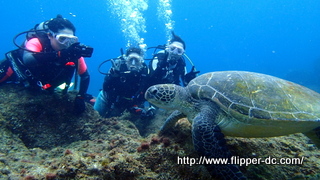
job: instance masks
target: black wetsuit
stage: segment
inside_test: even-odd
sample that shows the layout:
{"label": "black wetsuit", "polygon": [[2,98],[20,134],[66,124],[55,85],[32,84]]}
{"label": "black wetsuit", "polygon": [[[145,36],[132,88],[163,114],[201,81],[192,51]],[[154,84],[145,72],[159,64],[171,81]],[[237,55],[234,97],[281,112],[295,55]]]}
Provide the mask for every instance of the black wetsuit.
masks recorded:
{"label": "black wetsuit", "polygon": [[145,102],[144,95],[145,90],[148,88],[146,83],[148,78],[147,71],[148,73],[147,67],[144,63],[144,68],[139,72],[133,71],[113,72],[106,75],[103,85],[103,91],[105,91],[107,95],[107,100],[108,104],[107,105],[109,110],[106,113],[106,117],[111,117],[120,115],[124,110],[129,109],[136,105],[141,106]]}
{"label": "black wetsuit", "polygon": [[[168,58],[168,53],[166,52],[164,53],[159,53],[155,55],[155,59],[156,57],[158,59],[158,63],[156,69],[151,68],[152,65],[150,65],[150,81],[149,83],[151,87],[151,85],[160,84],[168,84],[166,83],[173,84],[181,85],[185,86],[186,84],[184,79],[185,73],[185,68],[186,66],[185,61],[182,57],[178,59],[176,64],[172,65],[171,66],[167,60]],[[172,66],[172,68],[169,67]]]}

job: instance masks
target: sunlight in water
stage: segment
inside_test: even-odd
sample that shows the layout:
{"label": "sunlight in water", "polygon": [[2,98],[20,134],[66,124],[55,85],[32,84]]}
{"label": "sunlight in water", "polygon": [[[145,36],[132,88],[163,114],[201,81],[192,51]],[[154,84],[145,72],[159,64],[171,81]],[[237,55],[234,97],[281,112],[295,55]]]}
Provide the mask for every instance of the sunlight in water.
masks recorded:
{"label": "sunlight in water", "polygon": [[119,18],[120,22],[121,30],[123,32],[124,36],[128,42],[127,46],[138,44],[143,44],[144,39],[140,37],[142,33],[146,33],[146,24],[145,19],[143,16],[143,11],[147,10],[148,6],[148,0],[109,0],[110,7],[111,11],[115,16]]}
{"label": "sunlight in water", "polygon": [[166,36],[168,40],[169,40],[171,36],[171,32],[174,28],[174,23],[175,23],[172,19],[171,1],[172,0],[159,0],[158,5],[157,13],[158,17],[158,19],[164,23],[165,27]]}

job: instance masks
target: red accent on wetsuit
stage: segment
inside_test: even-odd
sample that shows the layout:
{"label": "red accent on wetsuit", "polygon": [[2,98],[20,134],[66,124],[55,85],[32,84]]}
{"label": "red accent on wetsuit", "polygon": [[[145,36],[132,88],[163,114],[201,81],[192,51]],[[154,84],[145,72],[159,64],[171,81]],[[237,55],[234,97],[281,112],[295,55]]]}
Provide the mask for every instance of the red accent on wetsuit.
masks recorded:
{"label": "red accent on wetsuit", "polygon": [[75,63],[73,62],[68,62],[64,65],[69,66],[75,66]]}
{"label": "red accent on wetsuit", "polygon": [[13,71],[11,67],[8,67],[7,72],[6,70],[6,74],[1,80],[0,78],[0,83],[3,82],[9,78],[13,73]]}
{"label": "red accent on wetsuit", "polygon": [[44,91],[45,90],[51,87],[53,85],[49,84],[46,84],[41,87]]}

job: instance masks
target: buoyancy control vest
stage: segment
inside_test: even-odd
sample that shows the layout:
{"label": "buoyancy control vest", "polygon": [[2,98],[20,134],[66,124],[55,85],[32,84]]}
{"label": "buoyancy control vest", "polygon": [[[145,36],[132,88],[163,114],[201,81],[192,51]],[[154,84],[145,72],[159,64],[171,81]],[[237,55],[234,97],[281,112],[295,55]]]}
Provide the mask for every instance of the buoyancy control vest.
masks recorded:
{"label": "buoyancy control vest", "polygon": [[[158,84],[169,83],[180,85],[180,78],[184,78],[186,65],[185,60],[182,55],[180,59],[176,60],[178,61],[173,65],[170,65],[168,61],[167,62],[168,56],[168,52],[164,50],[162,50],[155,54],[153,58],[149,63],[150,75],[150,80],[152,81],[150,85]],[[152,62],[156,59],[158,60],[157,67],[153,67],[154,62]]]}
{"label": "buoyancy control vest", "polygon": [[128,70],[123,58],[118,58],[113,61],[113,65],[105,77],[103,85],[103,90],[108,94],[107,98],[109,108],[113,108],[119,106],[123,107],[124,103],[128,106],[132,106],[134,104],[138,104],[144,101],[144,92],[147,88],[148,76],[148,68],[146,64],[142,62],[142,68],[138,71],[130,71]]}
{"label": "buoyancy control vest", "polygon": [[[42,87],[40,88],[44,90],[48,89],[52,90],[61,84],[66,83],[64,91],[67,92],[68,87],[71,82],[73,75],[78,64],[78,59],[64,65],[55,63],[54,59],[42,60],[46,63],[42,63],[38,62],[37,66],[33,67],[27,67],[23,62],[23,55],[24,51],[28,51],[35,54],[40,53],[46,54],[47,53],[55,53],[55,52],[51,45],[50,40],[48,37],[48,29],[46,24],[50,21],[46,21],[36,25],[33,29],[20,33],[14,37],[14,43],[19,49],[11,51],[6,54],[7,59],[11,62],[14,71],[18,76],[17,82],[23,82],[25,86]],[[37,38],[41,44],[42,48],[41,52],[34,52],[29,50],[25,48],[25,43],[33,38]],[[15,41],[18,36],[23,35],[21,34],[26,34],[26,40],[21,46],[17,45]]]}

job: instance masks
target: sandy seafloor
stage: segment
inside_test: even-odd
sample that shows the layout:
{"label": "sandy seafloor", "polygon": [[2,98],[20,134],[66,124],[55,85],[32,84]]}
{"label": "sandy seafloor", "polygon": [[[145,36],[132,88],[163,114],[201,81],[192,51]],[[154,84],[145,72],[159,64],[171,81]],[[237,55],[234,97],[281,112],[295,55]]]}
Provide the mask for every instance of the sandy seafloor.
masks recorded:
{"label": "sandy seafloor", "polygon": [[[37,93],[31,93],[23,88],[12,85],[3,85],[0,89],[0,128],[0,179],[17,180],[46,179],[90,179],[94,180],[103,179],[212,179],[203,165],[182,165],[177,163],[177,157],[190,157],[197,158],[198,156],[193,149],[189,122],[185,119],[181,119],[166,137],[158,137],[157,132],[169,113],[160,109],[155,118],[148,123],[125,113],[120,117],[106,119],[101,117],[93,110],[91,105],[87,104],[86,113],[75,115],[73,111],[73,101],[75,93],[69,92],[66,96],[59,93],[52,95]],[[304,158],[303,164],[281,165],[259,164],[240,167],[243,172],[250,179],[320,179],[320,151],[307,137],[299,133],[287,136],[270,138],[235,138],[227,137],[228,145],[234,155],[244,158]]]}

